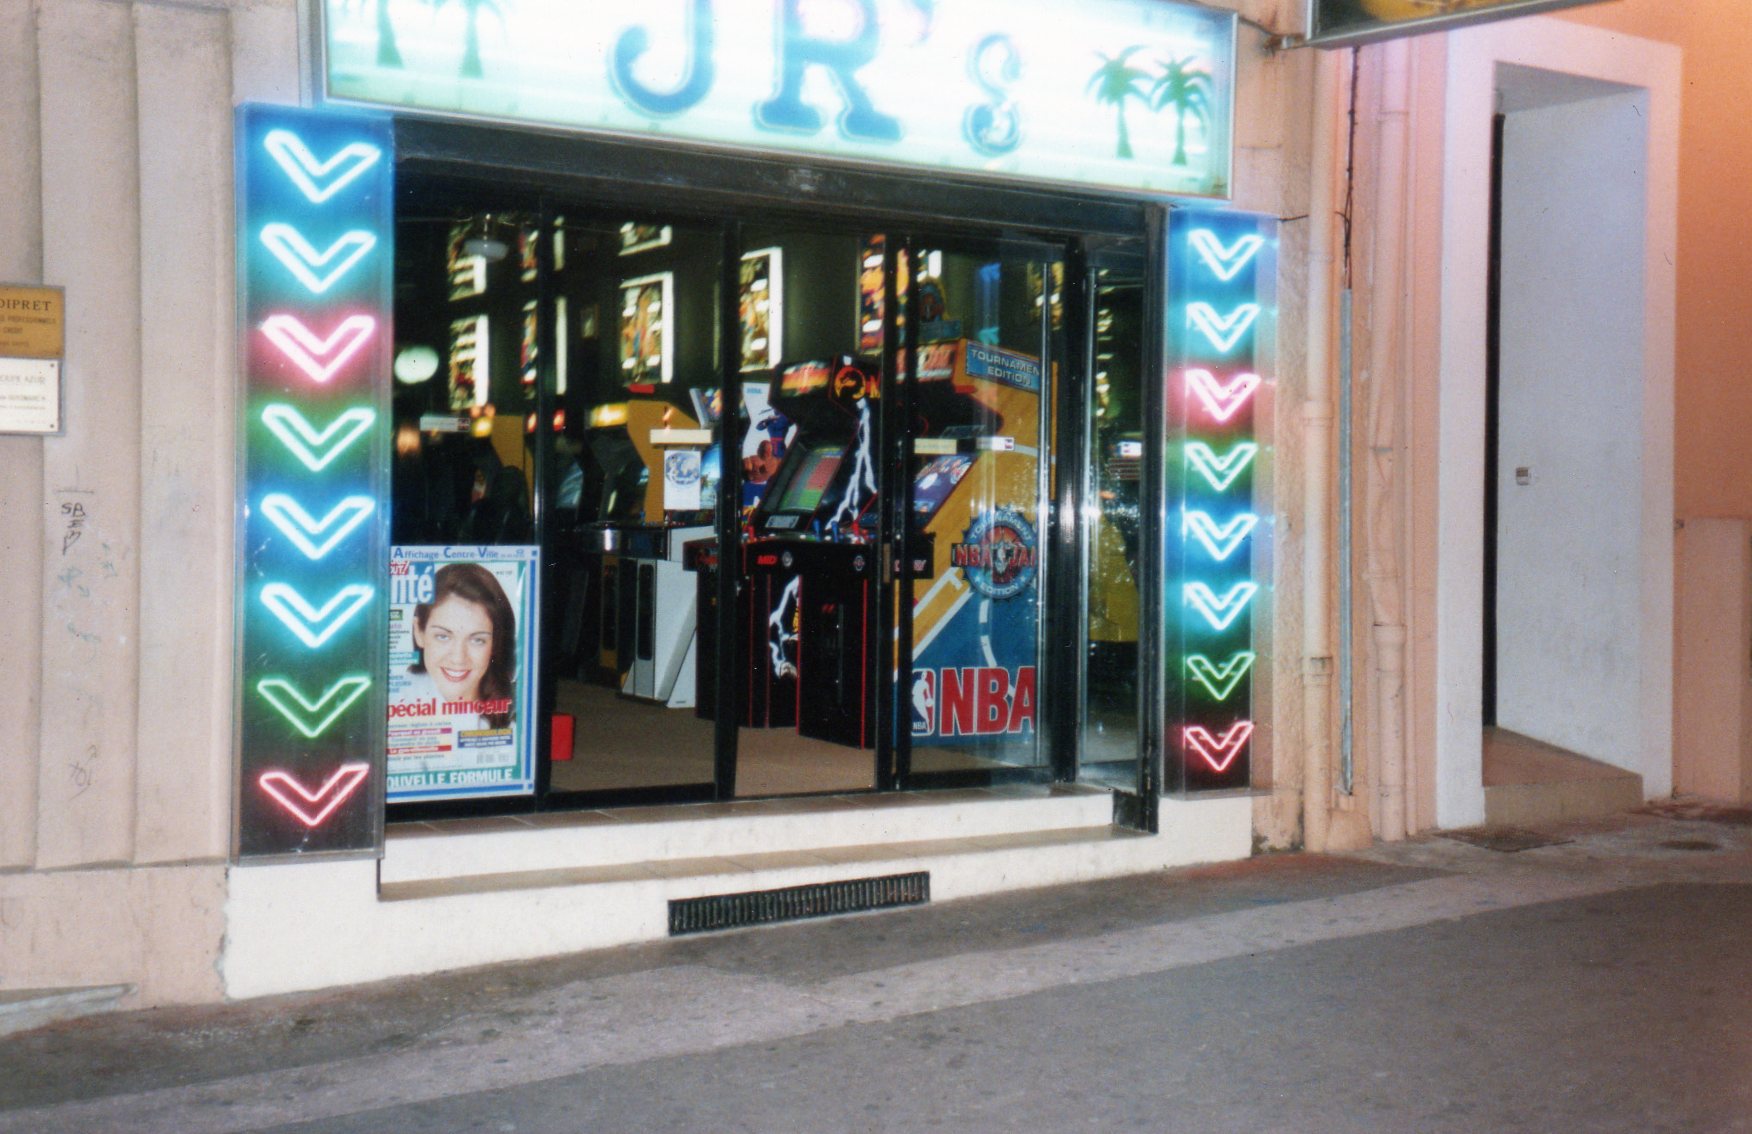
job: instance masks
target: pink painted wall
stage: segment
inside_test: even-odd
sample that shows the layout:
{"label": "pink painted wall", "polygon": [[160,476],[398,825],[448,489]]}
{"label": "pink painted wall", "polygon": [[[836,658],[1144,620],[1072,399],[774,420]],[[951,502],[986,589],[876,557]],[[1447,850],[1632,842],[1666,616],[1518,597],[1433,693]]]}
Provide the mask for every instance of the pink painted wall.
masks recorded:
{"label": "pink painted wall", "polygon": [[1752,296],[1752,219],[1744,173],[1752,157],[1752,115],[1746,112],[1752,96],[1752,31],[1745,0],[1616,0],[1564,12],[1561,17],[1600,28],[1675,44],[1684,50],[1679,200],[1675,504],[1678,517],[1752,516]]}

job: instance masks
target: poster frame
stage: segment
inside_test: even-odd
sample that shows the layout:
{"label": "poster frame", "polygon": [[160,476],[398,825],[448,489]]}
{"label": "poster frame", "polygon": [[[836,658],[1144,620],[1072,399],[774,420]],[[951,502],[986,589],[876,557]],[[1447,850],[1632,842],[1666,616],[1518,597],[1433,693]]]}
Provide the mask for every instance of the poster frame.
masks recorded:
{"label": "poster frame", "polygon": [[[389,550],[391,569],[390,619],[385,626],[386,691],[391,686],[403,658],[396,653],[394,622],[400,612],[413,606],[396,598],[394,564],[416,561],[438,564],[516,564],[522,569],[523,583],[512,605],[517,631],[514,692],[512,696],[513,744],[516,750],[516,776],[508,781],[474,785],[409,788],[396,786],[397,771],[392,760],[393,726],[386,724],[385,771],[385,799],[390,804],[443,802],[533,795],[536,786],[537,692],[540,679],[539,620],[541,584],[540,545],[393,545]],[[387,698],[392,712],[396,697],[392,692]]]}

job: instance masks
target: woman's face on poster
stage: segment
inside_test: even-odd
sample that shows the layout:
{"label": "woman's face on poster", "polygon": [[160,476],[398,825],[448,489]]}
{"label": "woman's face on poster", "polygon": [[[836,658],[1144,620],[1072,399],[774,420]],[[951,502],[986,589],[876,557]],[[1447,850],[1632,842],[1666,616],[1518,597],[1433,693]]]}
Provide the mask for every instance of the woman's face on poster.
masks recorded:
{"label": "woman's face on poster", "polygon": [[479,700],[481,683],[493,654],[493,626],[488,612],[478,604],[452,595],[437,603],[430,611],[424,629],[415,622],[414,641],[423,653],[425,667],[440,695],[447,700]]}

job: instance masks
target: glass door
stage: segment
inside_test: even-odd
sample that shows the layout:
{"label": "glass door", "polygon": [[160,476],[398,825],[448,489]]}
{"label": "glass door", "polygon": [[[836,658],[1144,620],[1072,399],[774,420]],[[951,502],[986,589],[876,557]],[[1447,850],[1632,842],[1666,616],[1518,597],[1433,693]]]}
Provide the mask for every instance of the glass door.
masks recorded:
{"label": "glass door", "polygon": [[885,782],[901,788],[1050,778],[1053,772],[1043,735],[1048,709],[1042,677],[1051,671],[1043,631],[1051,588],[1056,394],[1064,375],[1066,325],[1065,262],[1061,246],[974,245],[916,237],[903,242],[886,284],[902,303],[884,308],[897,397],[887,419],[891,434],[882,465],[889,507],[885,534],[895,581],[887,623],[894,626],[891,705],[894,717],[882,768]]}
{"label": "glass door", "polygon": [[1078,561],[1086,595],[1081,609],[1082,685],[1079,716],[1080,779],[1127,790],[1137,790],[1141,701],[1142,558],[1145,552],[1143,495],[1146,435],[1144,401],[1144,264],[1109,252],[1087,270],[1086,314],[1090,327],[1089,381],[1079,401],[1086,425],[1079,455],[1083,522]]}
{"label": "glass door", "polygon": [[1050,777],[1042,681],[1056,395],[1066,327],[1063,249],[747,225],[738,234],[741,340],[726,359],[727,402],[737,407],[737,515],[723,562],[740,576],[731,596],[728,708],[733,714],[735,796],[858,791]]}

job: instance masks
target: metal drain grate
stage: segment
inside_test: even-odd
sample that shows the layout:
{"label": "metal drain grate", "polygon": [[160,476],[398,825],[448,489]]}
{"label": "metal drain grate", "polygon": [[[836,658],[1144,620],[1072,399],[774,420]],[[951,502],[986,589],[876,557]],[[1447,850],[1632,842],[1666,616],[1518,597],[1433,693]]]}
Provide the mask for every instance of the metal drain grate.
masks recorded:
{"label": "metal drain grate", "polygon": [[673,936],[928,903],[929,899],[929,872],[905,874],[670,901],[669,908],[669,934]]}

